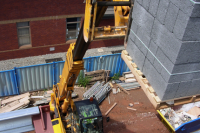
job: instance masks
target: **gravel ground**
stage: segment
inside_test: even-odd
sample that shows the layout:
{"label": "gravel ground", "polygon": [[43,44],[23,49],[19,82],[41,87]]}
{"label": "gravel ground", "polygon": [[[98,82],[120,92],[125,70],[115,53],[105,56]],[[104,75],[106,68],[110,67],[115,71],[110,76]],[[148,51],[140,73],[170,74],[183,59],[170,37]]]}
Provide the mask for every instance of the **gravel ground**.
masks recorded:
{"label": "gravel ground", "polygon": [[[61,57],[64,61],[65,60],[65,56],[66,52],[60,52],[62,53],[48,54],[44,55],[36,56],[21,58],[12,59],[0,61],[0,71],[13,69],[15,67],[29,66],[30,65],[42,64],[46,63],[45,61],[46,59],[59,58]],[[105,47],[98,48],[92,49],[88,49],[84,57],[97,56],[103,55],[112,54],[112,52],[114,52],[124,50],[124,46],[122,44],[121,46]]]}

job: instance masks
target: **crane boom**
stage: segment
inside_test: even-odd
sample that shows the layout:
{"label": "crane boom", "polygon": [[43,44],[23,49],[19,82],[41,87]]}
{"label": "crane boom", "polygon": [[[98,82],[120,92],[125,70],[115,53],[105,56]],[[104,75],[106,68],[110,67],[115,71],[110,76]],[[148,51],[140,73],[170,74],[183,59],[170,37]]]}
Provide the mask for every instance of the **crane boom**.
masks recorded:
{"label": "crane boom", "polygon": [[[60,82],[53,86],[53,93],[51,94],[50,109],[55,115],[54,119],[51,121],[58,121],[59,125],[53,125],[54,131],[58,132],[65,133],[65,127],[62,122],[62,117],[68,115],[68,109],[70,108],[72,112],[76,109],[73,101],[71,97],[74,87],[75,82],[79,73],[84,67],[83,57],[90,44],[91,41],[98,39],[122,38],[124,39],[127,28],[129,13],[130,8],[131,4],[128,0],[122,0],[124,1],[116,0],[112,2],[110,0],[100,1],[90,0],[86,0],[85,17],[85,21],[82,21],[81,29],[80,29],[78,37],[75,43],[71,43],[66,54],[66,59],[62,73],[60,76]],[[115,27],[105,26],[101,27],[97,27],[99,24],[108,6],[114,6],[115,18]],[[67,128],[71,127],[73,125],[67,125]]]}

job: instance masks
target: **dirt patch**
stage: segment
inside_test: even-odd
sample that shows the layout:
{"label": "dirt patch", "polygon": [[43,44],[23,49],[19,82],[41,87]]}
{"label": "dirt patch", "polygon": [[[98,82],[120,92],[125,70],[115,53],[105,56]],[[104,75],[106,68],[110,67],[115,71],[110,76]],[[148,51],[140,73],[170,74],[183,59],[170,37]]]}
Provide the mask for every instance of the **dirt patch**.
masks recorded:
{"label": "dirt patch", "polygon": [[[105,99],[103,101],[99,106],[101,110],[103,116],[104,122],[104,133],[170,133],[160,120],[158,116],[158,114],[155,109],[146,96],[142,89],[138,89],[136,90],[127,91],[131,94],[129,95],[128,95],[122,91],[120,93],[114,94],[111,91],[109,95],[110,103],[109,105],[108,97]],[[83,93],[88,89],[81,87],[75,87],[74,92],[79,95],[78,96],[74,101],[78,101],[83,99]],[[106,111],[116,102],[117,102],[117,104],[111,111],[107,116],[105,116]],[[126,108],[129,107],[129,103],[130,103],[134,104],[132,108],[138,109],[136,111],[130,110]],[[111,117],[110,118],[109,122],[106,121],[106,117]],[[35,95],[40,95],[39,91],[38,94],[32,94]],[[32,132],[28,132],[30,133],[34,133],[34,131]],[[43,95],[42,92],[41,95]]]}
{"label": "dirt patch", "polygon": [[[109,105],[108,97],[105,99],[103,101],[99,106],[101,110],[102,114],[104,118],[104,132],[107,133],[170,133],[167,129],[163,124],[158,117],[158,113],[157,112],[146,96],[142,89],[138,89],[136,90],[127,91],[131,94],[129,95],[128,95],[122,91],[120,93],[114,94],[111,91],[109,95],[110,103]],[[81,100],[84,98],[82,96],[86,89],[82,88],[75,88],[74,92],[75,92],[79,95],[77,99],[74,99],[74,101]],[[110,117],[110,121],[108,122],[107,123],[105,114],[107,111],[116,101],[118,103],[117,104],[107,116]],[[133,108],[138,109],[135,111],[126,109],[129,105],[129,103],[133,103]]]}

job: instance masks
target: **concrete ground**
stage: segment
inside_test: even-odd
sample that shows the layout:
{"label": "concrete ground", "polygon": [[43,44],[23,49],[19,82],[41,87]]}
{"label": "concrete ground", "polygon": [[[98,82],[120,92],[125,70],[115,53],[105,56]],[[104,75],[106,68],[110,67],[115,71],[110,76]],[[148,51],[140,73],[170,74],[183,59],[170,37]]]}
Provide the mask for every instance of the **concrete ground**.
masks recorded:
{"label": "concrete ground", "polygon": [[[67,59],[65,57],[66,52],[60,52],[62,53],[46,54],[47,55],[34,56],[22,58],[11,59],[7,60],[0,61],[0,71],[13,69],[15,67],[29,66],[30,65],[42,64],[46,63],[45,60],[47,59],[58,58],[62,58],[62,60],[63,60]],[[124,50],[124,46],[122,45],[119,46],[105,47],[90,49],[87,50],[85,55],[84,58],[86,57],[95,56],[105,55],[114,53],[119,52],[123,50]]]}

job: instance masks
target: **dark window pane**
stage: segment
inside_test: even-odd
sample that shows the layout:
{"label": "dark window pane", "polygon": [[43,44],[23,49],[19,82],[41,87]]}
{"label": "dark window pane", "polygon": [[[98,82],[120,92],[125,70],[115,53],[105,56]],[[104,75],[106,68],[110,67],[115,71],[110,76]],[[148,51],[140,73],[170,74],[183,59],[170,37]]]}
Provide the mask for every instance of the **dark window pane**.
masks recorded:
{"label": "dark window pane", "polygon": [[74,29],[74,31],[77,27],[77,24],[76,23],[74,24],[67,24],[67,29]]}
{"label": "dark window pane", "polygon": [[29,26],[29,22],[19,22],[21,23],[17,23],[17,27],[20,27]]}
{"label": "dark window pane", "polygon": [[67,18],[67,22],[76,22],[77,20],[77,18]]}
{"label": "dark window pane", "polygon": [[21,46],[26,44],[30,44],[30,37],[28,36],[26,37],[19,37],[19,45]]}
{"label": "dark window pane", "polygon": [[21,28],[23,29],[18,29],[18,34],[19,36],[24,35],[29,35],[29,28]]}
{"label": "dark window pane", "polygon": [[81,20],[80,16],[79,18],[67,18],[67,22],[76,22]]}

